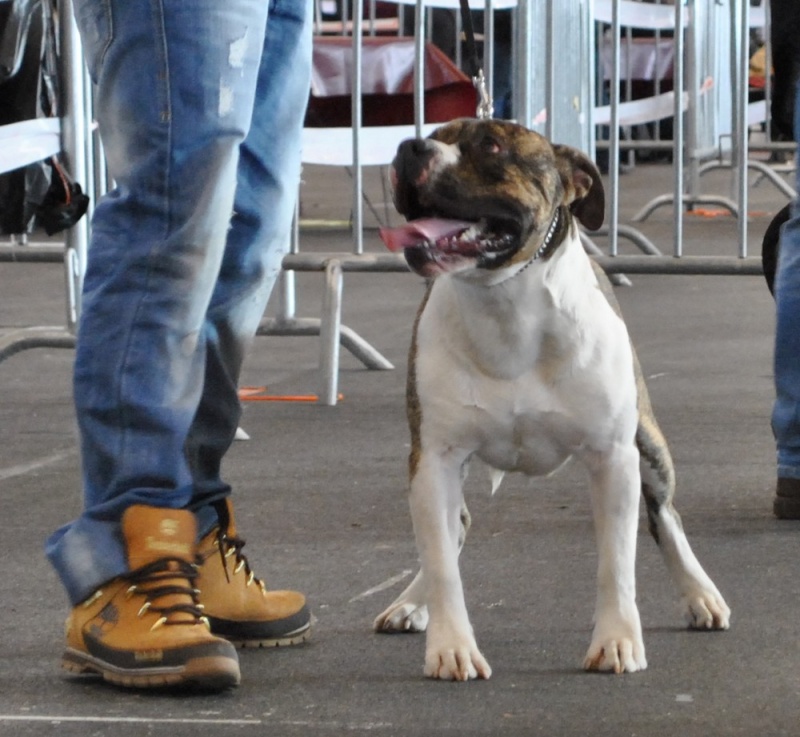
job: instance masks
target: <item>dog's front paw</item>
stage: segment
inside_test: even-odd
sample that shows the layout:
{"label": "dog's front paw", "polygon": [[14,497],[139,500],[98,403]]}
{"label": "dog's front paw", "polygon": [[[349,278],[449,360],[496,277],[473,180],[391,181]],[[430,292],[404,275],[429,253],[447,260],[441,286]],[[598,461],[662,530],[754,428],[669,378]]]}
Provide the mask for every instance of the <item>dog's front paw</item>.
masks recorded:
{"label": "dog's front paw", "polygon": [[434,646],[427,646],[424,673],[426,677],[444,680],[465,681],[478,678],[488,679],[491,675],[491,667],[478,649],[476,643],[471,638],[460,640],[454,638],[452,642]]}
{"label": "dog's front paw", "polygon": [[646,669],[647,664],[641,630],[637,616],[635,622],[627,622],[620,619],[612,624],[607,624],[596,626],[591,643],[586,655],[583,666],[585,670],[592,671],[613,672],[619,674],[626,672],[630,673]]}
{"label": "dog's front paw", "polygon": [[682,596],[681,603],[684,610],[684,616],[689,628],[701,630],[727,630],[730,625],[730,609],[720,594],[715,590],[699,590]]}
{"label": "dog's front paw", "polygon": [[583,666],[585,670],[590,671],[612,672],[619,674],[626,672],[630,673],[646,669],[647,663],[642,644],[626,638],[608,640],[602,643],[592,643],[587,653]]}
{"label": "dog's front paw", "polygon": [[411,602],[397,600],[373,621],[373,631],[386,633],[405,632],[422,632],[426,630],[429,617],[427,607]]}

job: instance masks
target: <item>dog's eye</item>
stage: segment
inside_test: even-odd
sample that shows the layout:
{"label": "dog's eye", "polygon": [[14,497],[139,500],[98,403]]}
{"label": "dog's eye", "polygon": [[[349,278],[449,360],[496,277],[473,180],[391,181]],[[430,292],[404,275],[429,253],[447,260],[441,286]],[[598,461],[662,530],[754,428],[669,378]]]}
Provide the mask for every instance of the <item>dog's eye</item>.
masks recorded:
{"label": "dog's eye", "polygon": [[500,143],[494,138],[490,136],[487,136],[481,140],[480,147],[487,154],[492,154],[492,155],[501,153],[503,149]]}

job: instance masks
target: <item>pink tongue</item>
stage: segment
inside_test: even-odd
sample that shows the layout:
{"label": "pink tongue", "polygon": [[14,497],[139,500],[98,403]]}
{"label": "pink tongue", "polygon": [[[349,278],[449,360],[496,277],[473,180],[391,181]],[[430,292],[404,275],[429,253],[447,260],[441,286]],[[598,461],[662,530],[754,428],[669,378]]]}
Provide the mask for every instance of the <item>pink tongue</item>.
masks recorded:
{"label": "pink tongue", "polygon": [[380,228],[380,236],[384,243],[390,251],[399,251],[407,247],[414,246],[427,242],[435,243],[441,239],[450,237],[458,234],[474,225],[473,223],[465,221],[435,218],[424,218],[409,222],[403,226],[395,228]]}

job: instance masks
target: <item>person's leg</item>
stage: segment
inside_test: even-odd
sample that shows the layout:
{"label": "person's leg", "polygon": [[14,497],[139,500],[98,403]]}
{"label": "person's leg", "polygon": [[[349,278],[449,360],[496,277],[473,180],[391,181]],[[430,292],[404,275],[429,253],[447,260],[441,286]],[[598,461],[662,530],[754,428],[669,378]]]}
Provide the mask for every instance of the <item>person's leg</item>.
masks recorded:
{"label": "person's leg", "polygon": [[289,245],[291,224],[299,188],[301,132],[310,88],[312,8],[307,0],[273,0],[270,6],[252,125],[241,149],[234,214],[221,269],[205,325],[207,354],[204,391],[186,446],[194,483],[194,495],[190,508],[197,511],[203,536],[198,549],[202,561],[197,586],[213,632],[244,646],[269,646],[302,643],[310,634],[310,613],[303,595],[294,591],[270,590],[256,577],[242,552],[243,540],[238,537],[232,503],[226,498],[231,488],[222,480],[220,469],[223,457],[232,442],[240,415],[238,383],[242,363],[255,333]]}
{"label": "person's leg", "polygon": [[220,477],[221,460],[233,441],[240,416],[238,382],[243,360],[251,344],[289,246],[291,227],[300,181],[301,132],[310,90],[312,9],[309,0],[271,0],[250,130],[241,147],[234,210],[220,272],[203,329],[207,353],[203,394],[186,446],[195,488],[190,507],[201,515],[200,530],[206,533],[217,520],[208,506],[226,497],[231,489]]}
{"label": "person's leg", "polygon": [[91,72],[97,83],[97,115],[114,189],[99,204],[94,215],[75,361],[74,390],[83,461],[84,511],[76,521],[53,534],[45,548],[75,605],[103,582],[125,573],[129,567],[120,524],[124,511],[133,505],[181,509],[190,505],[194,488],[183,448],[200,399],[206,362],[206,315],[221,264],[234,197],[239,148],[251,123],[267,10],[264,0],[196,0],[171,4],[156,0],[76,0],[75,9]]}
{"label": "person's leg", "polygon": [[[800,201],[794,200],[790,219],[782,226],[775,286],[776,312],[776,332],[774,364],[776,395],[772,417],[772,424],[777,446],[777,494],[774,504],[775,515],[782,518],[800,519]],[[795,94],[795,139],[800,141],[800,94]],[[797,185],[800,189],[800,169],[798,169]]]}

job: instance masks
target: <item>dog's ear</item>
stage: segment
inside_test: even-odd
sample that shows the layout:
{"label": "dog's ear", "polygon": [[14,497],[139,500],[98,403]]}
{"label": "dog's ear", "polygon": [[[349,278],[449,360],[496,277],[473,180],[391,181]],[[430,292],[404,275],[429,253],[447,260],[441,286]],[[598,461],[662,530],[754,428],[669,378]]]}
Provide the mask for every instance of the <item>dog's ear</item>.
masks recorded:
{"label": "dog's ear", "polygon": [[591,230],[598,230],[604,222],[605,197],[600,173],[595,164],[582,152],[569,146],[553,144],[557,164],[565,189],[565,203],[584,226]]}

